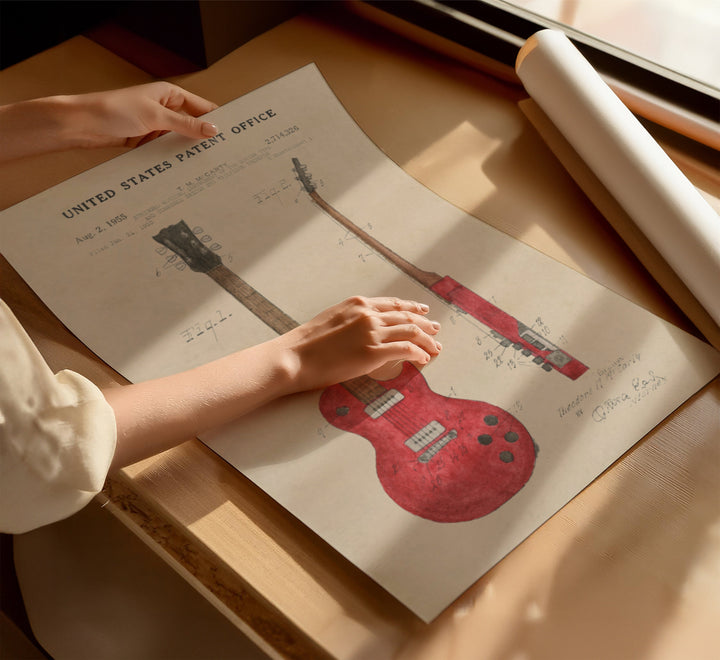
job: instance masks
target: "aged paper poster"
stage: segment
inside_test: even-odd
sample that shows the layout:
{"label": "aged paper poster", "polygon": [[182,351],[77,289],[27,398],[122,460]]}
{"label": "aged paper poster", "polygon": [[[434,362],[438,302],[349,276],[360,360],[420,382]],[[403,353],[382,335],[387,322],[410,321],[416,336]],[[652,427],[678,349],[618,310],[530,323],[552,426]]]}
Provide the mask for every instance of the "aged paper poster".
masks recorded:
{"label": "aged paper poster", "polygon": [[0,222],[0,243],[4,255],[73,333],[130,381],[139,381],[186,369],[274,336],[350,295],[391,295],[425,302],[442,325],[442,355],[420,372],[410,364],[387,380],[362,379],[277,401],[202,440],[426,621],[432,618],[673,410],[720,370],[717,351],[584,277],[457,209],[409,177],[368,140],[336,99],[314,65],[309,65],[212,112],[219,136],[198,142],[170,134],[87,172],[5,211]]}

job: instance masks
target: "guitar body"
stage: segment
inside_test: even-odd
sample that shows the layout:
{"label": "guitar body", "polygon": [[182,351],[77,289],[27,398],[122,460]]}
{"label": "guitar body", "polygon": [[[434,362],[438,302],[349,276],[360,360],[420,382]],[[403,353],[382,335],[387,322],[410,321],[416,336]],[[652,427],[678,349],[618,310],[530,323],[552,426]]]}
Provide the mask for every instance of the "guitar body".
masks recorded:
{"label": "guitar body", "polygon": [[382,382],[385,393],[374,402],[363,401],[344,384],[333,385],[322,392],[319,406],[324,417],[333,426],[362,436],[371,442],[376,452],[377,474],[384,489],[397,504],[415,515],[438,522],[458,522],[472,520],[494,511],[522,488],[533,472],[536,454],[534,442],[524,426],[508,412],[488,403],[444,397],[431,391],[422,375],[411,363],[405,363],[398,377]]}

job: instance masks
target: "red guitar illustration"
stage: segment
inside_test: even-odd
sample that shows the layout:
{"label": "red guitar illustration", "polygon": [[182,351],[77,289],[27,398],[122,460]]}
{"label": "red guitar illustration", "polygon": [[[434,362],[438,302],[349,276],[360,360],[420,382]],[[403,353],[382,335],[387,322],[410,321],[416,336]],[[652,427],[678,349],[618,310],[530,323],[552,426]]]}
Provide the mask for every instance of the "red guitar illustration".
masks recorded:
{"label": "red guitar illustration", "polygon": [[[399,376],[383,381],[363,376],[326,388],[321,394],[319,406],[323,417],[336,428],[364,436],[375,448],[377,474],[384,490],[398,504],[411,513],[436,522],[458,522],[472,520],[494,511],[520,490],[533,472],[536,454],[535,444],[525,427],[509,413],[488,403],[445,397],[432,392],[420,371],[409,363],[405,363]],[[200,242],[185,222],[181,221],[163,229],[153,238],[179,255],[192,270],[209,276],[276,332],[283,333],[297,327],[297,323],[223,264],[220,257]]]}
{"label": "red guitar illustration", "polygon": [[460,311],[467,313],[489,328],[491,335],[504,347],[511,347],[527,356],[534,355],[533,362],[547,371],[555,370],[574,380],[587,371],[587,366],[544,338],[527,326],[452,278],[418,268],[395,253],[352,222],[324,200],[319,194],[305,166],[296,158],[292,158],[293,166],[298,179],[313,201],[318,207],[409,276]]}

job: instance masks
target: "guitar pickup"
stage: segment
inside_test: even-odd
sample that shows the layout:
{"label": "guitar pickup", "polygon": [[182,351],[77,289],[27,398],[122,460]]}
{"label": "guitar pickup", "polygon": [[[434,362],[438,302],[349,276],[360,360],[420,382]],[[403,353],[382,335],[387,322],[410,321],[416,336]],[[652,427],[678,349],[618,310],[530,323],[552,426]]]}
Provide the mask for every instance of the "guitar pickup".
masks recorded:
{"label": "guitar pickup", "polygon": [[372,419],[377,419],[380,417],[397,403],[404,399],[404,395],[396,389],[390,389],[385,392],[379,397],[368,404],[363,411]]}
{"label": "guitar pickup", "polygon": [[405,445],[415,452],[419,452],[437,439],[445,432],[445,428],[440,422],[433,420],[410,437],[405,441]]}
{"label": "guitar pickup", "polygon": [[427,463],[444,447],[452,440],[456,438],[458,434],[456,430],[452,429],[446,435],[431,446],[418,457],[418,461],[422,463]]}

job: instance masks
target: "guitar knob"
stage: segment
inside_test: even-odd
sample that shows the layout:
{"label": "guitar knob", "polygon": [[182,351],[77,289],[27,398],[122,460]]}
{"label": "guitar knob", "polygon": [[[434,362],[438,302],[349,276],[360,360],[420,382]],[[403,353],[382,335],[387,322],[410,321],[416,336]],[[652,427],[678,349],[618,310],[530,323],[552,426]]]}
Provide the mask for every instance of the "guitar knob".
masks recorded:
{"label": "guitar knob", "polygon": [[348,415],[351,409],[347,406],[340,406],[336,408],[336,415],[340,417],[342,417]]}

